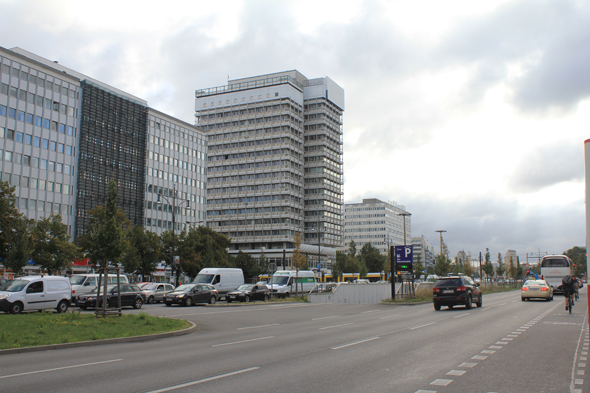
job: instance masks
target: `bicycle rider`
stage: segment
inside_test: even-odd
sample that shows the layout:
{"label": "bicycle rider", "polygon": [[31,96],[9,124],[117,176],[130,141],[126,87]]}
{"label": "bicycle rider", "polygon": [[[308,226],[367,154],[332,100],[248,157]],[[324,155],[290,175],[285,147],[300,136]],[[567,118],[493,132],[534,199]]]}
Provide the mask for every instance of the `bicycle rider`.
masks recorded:
{"label": "bicycle rider", "polygon": [[567,312],[568,308],[568,299],[571,299],[572,303],[571,302],[572,306],[574,305],[574,301],[573,297],[575,293],[574,281],[570,275],[566,275],[562,280],[562,285],[561,285],[563,292],[565,300],[565,309]]}
{"label": "bicycle rider", "polygon": [[579,279],[574,276],[572,276],[572,279],[574,283],[574,292],[576,302],[578,299],[579,301],[579,291],[580,283]]}

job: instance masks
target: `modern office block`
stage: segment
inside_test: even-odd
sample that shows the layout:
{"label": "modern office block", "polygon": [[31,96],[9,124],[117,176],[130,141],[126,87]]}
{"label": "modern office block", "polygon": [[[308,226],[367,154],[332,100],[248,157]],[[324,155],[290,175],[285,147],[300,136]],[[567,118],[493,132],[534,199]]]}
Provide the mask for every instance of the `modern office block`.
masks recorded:
{"label": "modern office block", "polygon": [[207,133],[209,146],[207,190],[208,199],[207,212],[208,225],[232,239],[231,253],[242,251],[257,256],[264,253],[273,263],[289,265],[295,234],[299,231],[303,237],[302,249],[311,265],[316,266],[321,258],[322,267],[327,267],[335,255],[335,248],[341,244],[341,208],[343,203],[342,154],[342,115],[344,108],[344,90],[329,78],[308,79],[296,70],[228,81],[228,85],[196,91],[196,110],[197,126]]}
{"label": "modern office block", "polygon": [[[85,231],[93,207],[105,204],[109,181],[115,180],[118,187],[118,206],[135,225],[141,225],[158,234],[172,227],[172,208],[165,199],[179,203],[184,200],[189,201],[175,210],[176,230],[189,225],[205,224],[205,166],[207,147],[206,136],[197,127],[150,108],[146,101],[49,60],[18,48],[8,49],[0,48],[1,77],[0,106],[0,145],[1,155],[0,170],[2,179],[16,186],[17,206],[27,217],[37,219],[48,216],[52,213],[60,213],[72,238]],[[158,203],[158,193],[162,197]]]}
{"label": "modern office block", "polygon": [[387,255],[389,246],[410,244],[411,240],[411,215],[404,216],[407,212],[405,206],[392,202],[384,202],[378,199],[372,198],[368,199],[363,199],[362,203],[345,204],[344,209],[344,243],[342,250],[346,251],[351,240],[355,242],[357,250],[360,250],[365,244],[369,243],[383,254]]}

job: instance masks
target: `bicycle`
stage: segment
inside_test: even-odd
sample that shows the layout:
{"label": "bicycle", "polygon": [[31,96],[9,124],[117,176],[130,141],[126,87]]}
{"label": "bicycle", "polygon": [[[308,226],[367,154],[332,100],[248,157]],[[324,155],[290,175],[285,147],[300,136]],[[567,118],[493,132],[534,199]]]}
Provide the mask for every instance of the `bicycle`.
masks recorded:
{"label": "bicycle", "polygon": [[572,299],[572,295],[571,295],[569,296],[568,297],[568,307],[567,307],[569,311],[569,314],[573,313],[572,312],[573,303]]}

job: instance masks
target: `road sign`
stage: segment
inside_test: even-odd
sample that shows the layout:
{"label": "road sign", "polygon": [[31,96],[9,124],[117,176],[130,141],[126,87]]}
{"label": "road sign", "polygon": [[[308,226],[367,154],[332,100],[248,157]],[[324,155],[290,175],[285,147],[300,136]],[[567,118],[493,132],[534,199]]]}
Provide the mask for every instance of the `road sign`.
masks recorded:
{"label": "road sign", "polygon": [[411,245],[406,245],[404,246],[395,246],[395,250],[396,262],[397,264],[404,263],[413,263],[413,246]]}

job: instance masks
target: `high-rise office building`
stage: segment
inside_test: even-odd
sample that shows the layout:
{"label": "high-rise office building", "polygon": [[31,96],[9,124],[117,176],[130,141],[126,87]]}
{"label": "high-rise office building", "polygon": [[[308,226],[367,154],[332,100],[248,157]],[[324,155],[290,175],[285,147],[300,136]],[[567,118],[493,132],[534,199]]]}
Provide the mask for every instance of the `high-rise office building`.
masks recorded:
{"label": "high-rise office building", "polygon": [[351,240],[355,242],[357,250],[360,250],[365,244],[369,243],[380,251],[383,255],[388,255],[388,246],[411,244],[411,217],[404,206],[393,202],[384,202],[378,199],[371,198],[369,199],[363,199],[362,203],[357,203],[345,204],[344,223],[344,244],[342,250],[346,251]]}
{"label": "high-rise office building", "polygon": [[0,48],[1,77],[0,106],[0,177],[14,186],[19,211],[30,218],[38,219],[59,212],[72,238],[84,232],[90,216],[88,210],[105,203],[109,181],[115,180],[118,187],[118,206],[135,225],[141,225],[158,234],[172,228],[172,208],[167,201],[176,202],[175,220],[177,231],[187,225],[205,223],[205,176],[207,144],[205,135],[195,126],[150,108],[146,101],[49,60],[18,48],[8,49]]}
{"label": "high-rise office building", "polygon": [[256,256],[264,252],[271,262],[282,265],[284,255],[289,266],[295,233],[300,232],[303,236],[302,251],[306,254],[311,265],[317,266],[319,256],[324,268],[335,257],[335,248],[341,245],[341,210],[343,203],[342,150],[344,90],[329,78],[308,79],[296,70],[227,81],[227,86],[196,90],[196,112],[197,126],[207,134],[209,146],[207,186],[207,223],[215,230],[228,236],[233,242],[229,253],[246,252]]}

